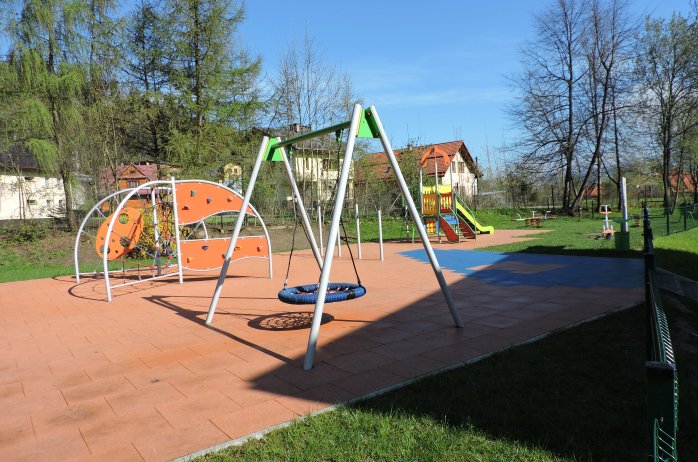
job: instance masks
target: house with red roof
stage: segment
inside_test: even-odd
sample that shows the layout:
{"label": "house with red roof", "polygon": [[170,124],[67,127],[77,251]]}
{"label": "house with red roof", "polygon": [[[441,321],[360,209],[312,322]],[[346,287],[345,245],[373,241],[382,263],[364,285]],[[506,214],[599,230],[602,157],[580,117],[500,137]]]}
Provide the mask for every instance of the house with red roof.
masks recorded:
{"label": "house with red roof", "polygon": [[[439,177],[439,184],[450,185],[461,197],[471,198],[478,193],[478,179],[482,176],[471,154],[462,140],[458,140],[415,147],[410,146],[394,151],[398,161],[402,163],[404,154],[414,156],[415,163],[421,165],[423,176]],[[369,177],[373,179],[386,179],[394,177],[384,151],[365,155],[357,166],[356,183],[367,182]],[[370,170],[370,174],[364,173]]]}

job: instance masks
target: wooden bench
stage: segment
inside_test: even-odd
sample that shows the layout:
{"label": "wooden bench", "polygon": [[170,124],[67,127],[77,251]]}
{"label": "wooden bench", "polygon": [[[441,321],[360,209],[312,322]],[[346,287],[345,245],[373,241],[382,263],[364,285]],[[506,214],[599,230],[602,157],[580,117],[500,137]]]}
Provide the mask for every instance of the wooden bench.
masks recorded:
{"label": "wooden bench", "polygon": [[525,227],[536,227],[540,228],[541,226],[541,218],[537,217],[529,217],[525,218]]}

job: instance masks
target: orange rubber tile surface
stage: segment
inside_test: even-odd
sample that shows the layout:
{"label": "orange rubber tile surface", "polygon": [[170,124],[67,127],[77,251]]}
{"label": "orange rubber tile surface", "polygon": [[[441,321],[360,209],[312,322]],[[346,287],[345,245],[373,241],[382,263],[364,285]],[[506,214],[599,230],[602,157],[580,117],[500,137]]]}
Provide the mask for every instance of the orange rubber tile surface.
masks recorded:
{"label": "orange rubber tile surface", "polygon": [[[267,261],[250,259],[232,265],[211,327],[204,323],[218,273],[186,274],[183,286],[174,278],[116,289],[113,303],[106,303],[103,280],[89,280],[76,286],[70,277],[0,284],[0,460],[170,460],[267,428],[339,402],[343,402],[488,353],[643,299],[643,290],[555,287],[512,286],[505,289],[446,270],[444,274],[466,327],[456,329],[429,265],[402,256],[397,253],[422,247],[418,244],[388,243],[385,247],[385,262],[379,262],[377,244],[363,245],[363,259],[356,262],[368,294],[360,299],[326,305],[314,370],[302,370],[313,306],[284,305],[275,297],[282,284],[287,255],[274,254],[275,278],[266,279]],[[316,283],[319,272],[310,252],[295,255],[290,284]],[[527,231],[501,231],[459,244],[436,246],[442,249],[464,249],[513,241]],[[351,282],[355,279],[346,251],[334,261],[332,281]]]}

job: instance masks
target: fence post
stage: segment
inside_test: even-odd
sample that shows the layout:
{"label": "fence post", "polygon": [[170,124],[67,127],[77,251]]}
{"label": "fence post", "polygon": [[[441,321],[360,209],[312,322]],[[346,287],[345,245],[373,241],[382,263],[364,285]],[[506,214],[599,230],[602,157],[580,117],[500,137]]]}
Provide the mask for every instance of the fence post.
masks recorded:
{"label": "fence post", "polygon": [[667,236],[670,235],[670,215],[669,210],[670,209],[666,208],[664,210],[666,218],[666,222]]}

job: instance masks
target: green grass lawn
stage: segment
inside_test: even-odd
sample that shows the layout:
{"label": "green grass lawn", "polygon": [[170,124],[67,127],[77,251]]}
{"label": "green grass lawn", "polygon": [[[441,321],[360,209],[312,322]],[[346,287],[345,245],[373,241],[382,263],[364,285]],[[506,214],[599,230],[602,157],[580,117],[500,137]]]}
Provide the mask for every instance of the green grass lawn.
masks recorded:
{"label": "green grass lawn", "polygon": [[[474,364],[428,378],[390,393],[296,422],[286,428],[275,430],[263,438],[198,459],[202,461],[255,461],[278,460],[316,461],[336,460],[359,461],[466,460],[483,461],[643,461],[646,448],[646,382],[644,364],[644,311],[642,307],[635,308],[553,335],[540,341],[503,352]],[[679,454],[682,460],[698,460],[698,437],[693,430],[698,426],[698,353],[690,336],[698,333],[698,303],[667,296],[665,302],[671,324],[680,376]]]}
{"label": "green grass lawn", "polygon": [[685,232],[659,237],[654,239],[654,243],[657,257],[657,262],[659,266],[692,279],[698,281],[698,227]]}

